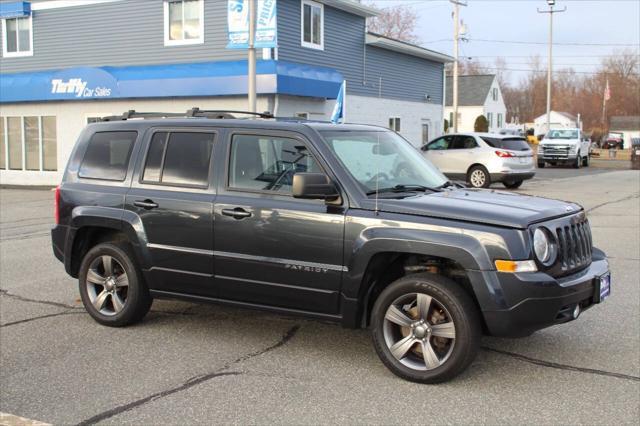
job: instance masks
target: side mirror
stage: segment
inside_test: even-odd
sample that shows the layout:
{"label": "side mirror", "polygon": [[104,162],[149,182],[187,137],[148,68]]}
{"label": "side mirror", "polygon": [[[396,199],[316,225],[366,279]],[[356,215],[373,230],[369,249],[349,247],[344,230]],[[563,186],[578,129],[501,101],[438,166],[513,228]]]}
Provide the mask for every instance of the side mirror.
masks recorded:
{"label": "side mirror", "polygon": [[292,194],[294,198],[307,199],[321,199],[329,201],[338,199],[340,196],[336,187],[326,175],[322,173],[296,173],[293,177]]}

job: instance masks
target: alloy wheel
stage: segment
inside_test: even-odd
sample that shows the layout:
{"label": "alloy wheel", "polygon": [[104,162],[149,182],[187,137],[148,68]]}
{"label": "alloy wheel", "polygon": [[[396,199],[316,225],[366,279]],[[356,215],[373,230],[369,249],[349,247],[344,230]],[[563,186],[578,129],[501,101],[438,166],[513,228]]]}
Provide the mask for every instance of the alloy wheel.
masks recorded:
{"label": "alloy wheel", "polygon": [[450,314],[443,304],[433,297],[423,293],[410,293],[397,298],[389,307],[386,312],[383,325],[383,334],[386,345],[393,357],[405,366],[415,370],[432,370],[444,364],[451,355],[455,344],[456,332],[455,325]]}
{"label": "alloy wheel", "polygon": [[86,280],[87,292],[90,301],[94,308],[100,313],[107,316],[112,316],[117,314],[123,310],[127,302],[127,298],[129,283],[127,275],[121,263],[113,257],[108,255],[102,255],[93,260],[87,272]]}
{"label": "alloy wheel", "polygon": [[481,170],[477,169],[472,172],[470,177],[470,181],[473,186],[477,188],[483,187],[485,183],[486,179],[485,173]]}

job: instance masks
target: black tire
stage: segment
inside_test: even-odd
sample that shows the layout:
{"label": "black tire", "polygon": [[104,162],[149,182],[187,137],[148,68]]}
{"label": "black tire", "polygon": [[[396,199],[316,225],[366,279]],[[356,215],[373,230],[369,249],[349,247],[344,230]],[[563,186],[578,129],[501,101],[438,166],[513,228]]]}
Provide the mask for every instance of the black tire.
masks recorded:
{"label": "black tire", "polygon": [[[467,182],[471,188],[488,188],[491,184],[491,178],[486,168],[480,165],[477,165],[470,168],[467,175]],[[474,174],[480,173],[484,176],[480,184],[478,180],[474,178]],[[474,185],[474,181],[476,182]]]}
{"label": "black tire", "polygon": [[516,189],[520,187],[522,185],[523,181],[524,180],[519,180],[517,181],[503,182],[503,184],[506,188],[511,189]]}
{"label": "black tire", "polygon": [[582,158],[580,152],[578,152],[577,155],[576,159],[573,164],[573,168],[578,169],[580,169],[582,165]]}
{"label": "black tire", "polygon": [[544,166],[546,165],[545,162],[538,162],[537,165],[537,167],[541,169],[546,167]]}
{"label": "black tire", "polygon": [[[121,327],[138,322],[147,314],[153,302],[140,271],[135,262],[135,258],[128,245],[121,243],[103,243],[95,246],[88,251],[82,261],[79,273],[79,289],[82,301],[87,311],[94,320],[103,325],[114,327]],[[109,303],[114,313],[106,314],[96,308],[91,301],[89,286],[99,289],[101,285],[94,285],[91,281],[87,285],[87,276],[92,265],[99,264],[104,258],[110,256],[113,260],[113,274],[102,274],[115,276],[117,270],[122,269],[125,274],[125,278],[128,283],[126,287],[126,296],[123,304],[119,311],[115,307],[113,296],[103,298],[104,309],[108,310]],[[119,287],[121,292],[125,291],[124,287]],[[101,289],[107,290],[106,283]]]}
{"label": "black tire", "polygon": [[[454,282],[444,277],[429,273],[422,273],[407,276],[399,279],[385,288],[376,301],[372,310],[371,329],[374,347],[382,362],[396,375],[407,380],[420,383],[438,383],[450,380],[465,370],[476,357],[480,342],[482,332],[479,312],[471,298],[463,289]],[[416,369],[406,365],[393,355],[387,342],[389,326],[395,326],[389,323],[385,318],[387,311],[394,302],[400,298],[407,297],[418,293],[433,297],[431,305],[444,307],[455,327],[455,338],[449,352],[440,365],[432,369]],[[412,361],[409,357],[415,357],[414,349],[409,349],[406,356],[401,359]],[[417,363],[421,357],[416,357]],[[435,338],[431,336],[429,340]]]}
{"label": "black tire", "polygon": [[583,156],[582,162],[582,166],[585,167],[589,167],[590,163],[590,156],[588,155],[584,157]]}

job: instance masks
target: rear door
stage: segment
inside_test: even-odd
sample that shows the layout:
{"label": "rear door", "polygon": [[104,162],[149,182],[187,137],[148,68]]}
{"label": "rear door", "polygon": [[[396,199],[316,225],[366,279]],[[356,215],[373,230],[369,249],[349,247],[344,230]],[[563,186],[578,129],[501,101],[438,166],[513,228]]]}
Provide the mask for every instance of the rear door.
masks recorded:
{"label": "rear door", "polygon": [[147,236],[146,246],[150,255],[151,269],[144,271],[150,289],[170,292],[185,293],[215,297],[218,291],[213,284],[213,204],[215,196],[212,161],[214,144],[217,137],[217,131],[199,128],[158,128],[148,131],[131,188],[126,197],[125,209],[139,217],[142,232]]}
{"label": "rear door", "polygon": [[477,153],[478,146],[473,136],[465,135],[456,135],[445,154],[446,167],[444,172],[451,176],[465,176],[470,165],[478,159],[473,155]]}

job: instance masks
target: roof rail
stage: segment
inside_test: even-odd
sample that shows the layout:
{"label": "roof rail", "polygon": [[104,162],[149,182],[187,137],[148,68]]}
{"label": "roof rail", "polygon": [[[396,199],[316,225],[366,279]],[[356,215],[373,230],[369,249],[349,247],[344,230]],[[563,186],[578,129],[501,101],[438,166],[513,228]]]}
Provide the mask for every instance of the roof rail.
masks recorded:
{"label": "roof rail", "polygon": [[99,121],[125,121],[131,119],[141,118],[142,119],[176,117],[197,117],[219,119],[230,119],[237,118],[232,114],[245,114],[267,119],[275,118],[272,113],[266,111],[262,113],[236,110],[202,110],[198,107],[194,107],[183,113],[153,112],[138,112],[134,110],[125,111],[122,115],[117,115],[102,117]]}
{"label": "roof rail", "polygon": [[268,119],[275,118],[271,112],[267,111],[261,113],[257,112],[244,111],[240,110],[202,110],[197,107],[195,107],[187,111],[187,116],[192,117],[222,118],[237,118],[232,114],[243,114],[256,116],[262,118]]}

